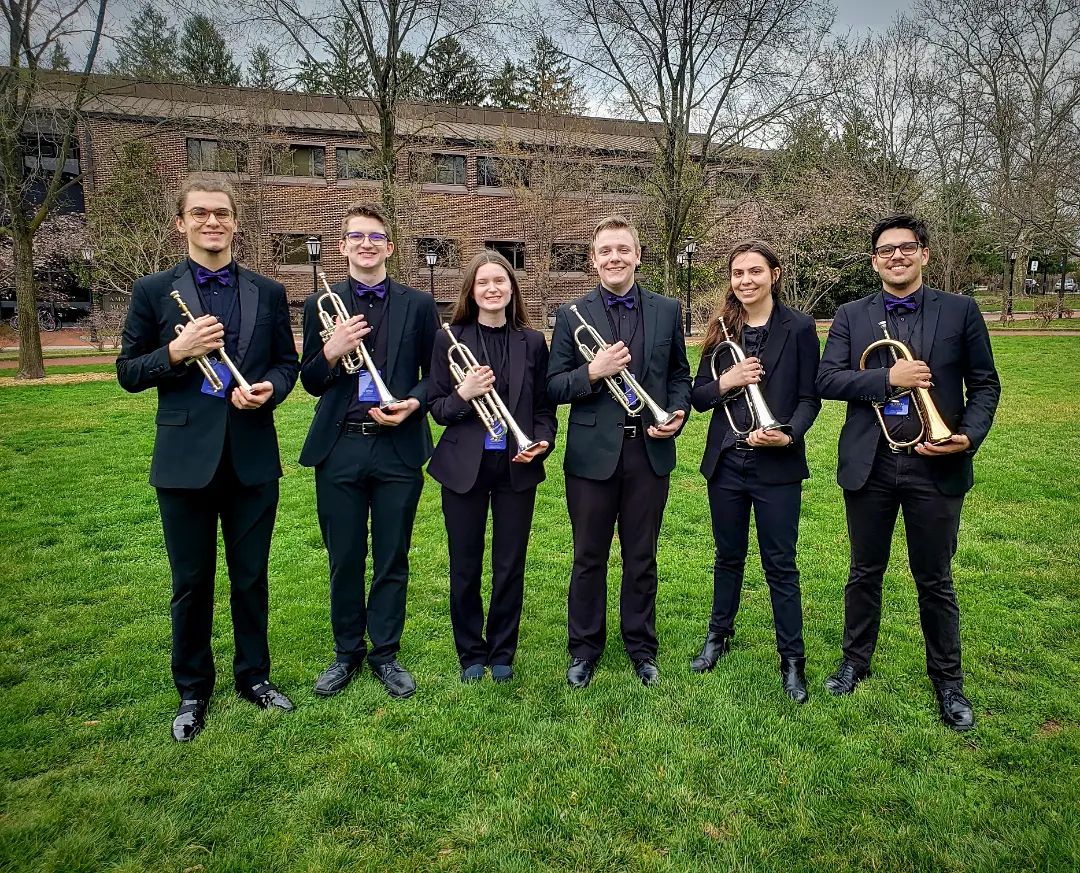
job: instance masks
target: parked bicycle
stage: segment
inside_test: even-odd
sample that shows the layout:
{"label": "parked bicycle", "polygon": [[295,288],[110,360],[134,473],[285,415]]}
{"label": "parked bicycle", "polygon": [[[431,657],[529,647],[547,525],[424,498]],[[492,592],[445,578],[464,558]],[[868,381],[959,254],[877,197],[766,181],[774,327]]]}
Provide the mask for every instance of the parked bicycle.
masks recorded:
{"label": "parked bicycle", "polygon": [[[52,332],[57,330],[59,326],[58,318],[48,309],[38,309],[37,314],[38,327],[42,330],[48,332]],[[19,318],[17,314],[9,318],[9,323],[13,330],[18,330],[19,326]]]}

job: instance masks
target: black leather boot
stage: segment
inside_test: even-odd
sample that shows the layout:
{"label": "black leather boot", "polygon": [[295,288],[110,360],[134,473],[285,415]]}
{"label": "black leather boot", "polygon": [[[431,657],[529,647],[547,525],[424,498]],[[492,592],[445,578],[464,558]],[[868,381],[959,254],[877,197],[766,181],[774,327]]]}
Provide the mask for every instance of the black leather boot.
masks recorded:
{"label": "black leather boot", "polygon": [[784,691],[788,696],[798,704],[804,704],[808,699],[808,694],[804,672],[805,658],[792,658],[780,657],[780,669]]}
{"label": "black leather boot", "polygon": [[690,666],[692,671],[699,674],[712,670],[720,658],[730,650],[732,637],[728,634],[720,633],[714,633],[710,631],[707,635],[701,651],[692,661]]}

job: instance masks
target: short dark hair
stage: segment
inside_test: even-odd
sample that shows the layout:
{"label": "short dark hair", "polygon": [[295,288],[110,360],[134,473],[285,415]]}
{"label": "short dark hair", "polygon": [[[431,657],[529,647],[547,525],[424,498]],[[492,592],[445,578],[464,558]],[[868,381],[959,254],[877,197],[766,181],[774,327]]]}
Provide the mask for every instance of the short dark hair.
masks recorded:
{"label": "short dark hair", "polygon": [[880,220],[874,227],[871,233],[871,253],[877,246],[878,240],[885,231],[892,229],[905,229],[910,230],[914,233],[921,248],[928,248],[930,239],[927,225],[920,219],[910,214],[898,213]]}
{"label": "short dark hair", "polygon": [[384,227],[384,231],[389,232],[389,223],[385,213],[381,207],[377,204],[368,202],[358,202],[350,205],[347,209],[342,221],[342,233],[344,234],[347,230],[350,219],[354,217],[364,217],[371,218],[381,223]]}

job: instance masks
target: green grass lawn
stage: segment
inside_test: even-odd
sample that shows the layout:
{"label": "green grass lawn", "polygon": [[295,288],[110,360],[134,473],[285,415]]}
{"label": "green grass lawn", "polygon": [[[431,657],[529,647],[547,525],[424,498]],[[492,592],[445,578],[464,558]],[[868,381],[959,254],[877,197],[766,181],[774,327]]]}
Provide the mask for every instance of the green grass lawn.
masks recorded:
{"label": "green grass lawn", "polygon": [[[1018,293],[1014,295],[1013,306],[1013,312],[1033,312],[1038,302],[1057,304],[1057,291],[1044,295],[1023,295]],[[1001,312],[1001,294],[978,294],[974,297],[983,310],[989,312]],[[1065,293],[1064,298],[1064,307],[1076,310],[1080,309],[1080,294],[1072,293]]]}
{"label": "green grass lawn", "polygon": [[806,484],[800,549],[811,701],[798,709],[781,694],[767,592],[752,544],[736,647],[711,675],[692,676],[687,666],[705,631],[711,596],[711,539],[704,482],[697,472],[707,421],[696,414],[682,437],[660,547],[660,685],[647,691],[634,678],[619,643],[615,608],[619,562],[613,561],[608,650],[592,688],[574,693],[565,686],[565,608],[571,549],[558,451],[540,492],[529,563],[517,681],[507,686],[461,686],[449,625],[445,536],[435,483],[425,486],[414,539],[409,607],[401,660],[416,673],[421,691],[409,701],[391,701],[367,671],[336,699],[315,699],[311,683],[332,657],[325,556],[316,522],[312,473],[295,463],[314,403],[298,389],[278,413],[286,475],[271,562],[270,638],[275,680],[298,704],[290,716],[261,712],[232,694],[227,582],[220,580],[214,639],[220,680],[205,734],[186,747],[168,739],[176,701],[169,674],[169,579],[154,494],[146,482],[153,434],[154,394],[128,396],[112,383],[0,389],[0,869],[65,871],[610,870],[1076,870],[1080,864],[1080,600],[1077,510],[1080,483],[1080,340],[1069,337],[998,337],[994,341],[1005,391],[997,423],[976,459],[977,488],[968,497],[955,567],[967,674],[979,727],[963,737],[940,726],[925,670],[915,594],[897,534],[874,676],[849,698],[832,699],[820,685],[839,656],[848,543],[833,464],[842,407],[828,402],[810,437],[812,479]]}

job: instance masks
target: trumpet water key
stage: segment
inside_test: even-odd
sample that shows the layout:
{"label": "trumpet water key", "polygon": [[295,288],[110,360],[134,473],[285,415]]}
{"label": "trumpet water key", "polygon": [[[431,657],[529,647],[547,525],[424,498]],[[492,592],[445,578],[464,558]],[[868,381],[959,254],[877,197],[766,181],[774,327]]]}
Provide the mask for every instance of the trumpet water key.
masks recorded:
{"label": "trumpet water key", "polygon": [[[221,391],[224,386],[213,365],[214,361],[207,355],[200,355],[190,359],[189,363],[193,361],[199,368],[210,386],[215,392]],[[221,362],[225,365],[232,375],[237,385],[246,392],[251,392],[251,386],[243,376],[222,347],[216,352]],[[189,322],[194,322],[195,318],[184,301],[179,291],[174,289],[170,294],[179,307],[181,314],[187,318]],[[183,330],[183,325],[176,325],[174,329],[178,336]]]}
{"label": "trumpet water key", "polygon": [[[790,435],[791,427],[778,421],[768,406],[759,384],[749,384],[724,401],[724,410],[732,430],[739,438],[744,438],[758,428],[767,431],[778,430]],[[745,360],[747,356],[741,346],[731,336],[721,315],[718,319],[725,339],[717,344],[710,359],[710,367],[713,378],[718,380],[722,374],[718,366],[718,356],[725,351],[730,353],[734,363],[739,363]],[[750,425],[746,430],[740,430],[736,425],[730,409],[730,404],[739,396],[745,399]]]}
{"label": "trumpet water key", "polygon": [[[531,439],[516,422],[493,386],[482,395],[472,399],[471,404],[493,440],[500,441],[508,431],[513,435],[520,453],[528,451],[538,446],[538,442]],[[450,345],[448,349],[449,370],[455,381],[455,386],[460,386],[466,377],[481,366],[472,351],[455,337],[449,324],[444,322],[442,326],[450,338]]]}
{"label": "trumpet water key", "polygon": [[[657,426],[663,426],[675,419],[676,413],[665,411],[648,395],[638,381],[628,369],[624,368],[613,376],[604,377],[604,381],[611,395],[624,409],[630,416],[638,416],[647,409],[653,418]],[[599,352],[610,347],[597,330],[584,319],[577,306],[572,304],[569,308],[582,324],[573,331],[573,338],[580,353],[586,362],[591,362]],[[583,333],[586,339],[582,339]]]}

